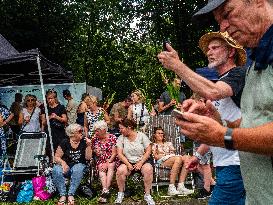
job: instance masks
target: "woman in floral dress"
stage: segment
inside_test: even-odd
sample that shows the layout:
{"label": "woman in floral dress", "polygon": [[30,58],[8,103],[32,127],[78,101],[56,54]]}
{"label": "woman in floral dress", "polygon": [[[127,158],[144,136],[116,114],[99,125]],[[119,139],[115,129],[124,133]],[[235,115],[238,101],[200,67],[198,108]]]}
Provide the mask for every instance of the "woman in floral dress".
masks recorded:
{"label": "woman in floral dress", "polygon": [[104,120],[107,124],[110,123],[110,119],[108,115],[104,110],[103,108],[97,106],[97,98],[94,96],[88,96],[89,100],[86,101],[87,105],[89,109],[86,113],[85,111],[84,122],[84,127],[85,135],[90,138],[92,138],[95,133],[94,126],[94,124],[98,121]]}
{"label": "woman in floral dress", "polygon": [[109,134],[107,131],[107,123],[104,121],[99,121],[94,124],[95,135],[92,139],[92,149],[94,152],[96,156],[96,165],[98,172],[99,170],[99,175],[103,190],[102,191],[101,197],[99,198],[99,202],[103,203],[107,203],[107,199],[106,199],[109,194],[109,190],[112,180],[114,173],[115,168],[118,164],[118,162],[116,146],[117,139],[115,135]]}
{"label": "woman in floral dress", "polygon": [[9,111],[5,106],[1,104],[1,101],[0,103],[0,167],[3,167],[3,158],[6,154],[7,149],[7,145],[6,138],[7,138],[6,133],[4,128],[13,117],[15,115]]}

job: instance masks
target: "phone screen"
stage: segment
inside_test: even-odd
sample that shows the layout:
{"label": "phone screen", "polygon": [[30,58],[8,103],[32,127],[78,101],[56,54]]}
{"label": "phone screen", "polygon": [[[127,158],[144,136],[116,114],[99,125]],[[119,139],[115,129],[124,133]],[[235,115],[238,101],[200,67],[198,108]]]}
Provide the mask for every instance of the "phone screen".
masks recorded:
{"label": "phone screen", "polygon": [[180,111],[176,109],[174,109],[171,114],[171,116],[172,116],[179,119],[184,119],[183,116],[183,112]]}
{"label": "phone screen", "polygon": [[163,43],[163,50],[166,51],[167,51],[166,43],[167,44],[168,43],[169,45],[169,41],[168,40],[164,40]]}

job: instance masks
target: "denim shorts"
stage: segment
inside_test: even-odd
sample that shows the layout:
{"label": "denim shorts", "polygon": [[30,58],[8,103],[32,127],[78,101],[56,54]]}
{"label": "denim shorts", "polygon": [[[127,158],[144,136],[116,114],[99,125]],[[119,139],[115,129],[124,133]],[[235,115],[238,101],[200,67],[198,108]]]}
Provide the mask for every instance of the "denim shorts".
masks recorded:
{"label": "denim shorts", "polygon": [[232,165],[228,166],[222,166],[216,167],[216,184],[215,186],[208,204],[211,205],[245,205],[245,200],[246,196],[243,181],[241,174],[240,167],[239,165]]}

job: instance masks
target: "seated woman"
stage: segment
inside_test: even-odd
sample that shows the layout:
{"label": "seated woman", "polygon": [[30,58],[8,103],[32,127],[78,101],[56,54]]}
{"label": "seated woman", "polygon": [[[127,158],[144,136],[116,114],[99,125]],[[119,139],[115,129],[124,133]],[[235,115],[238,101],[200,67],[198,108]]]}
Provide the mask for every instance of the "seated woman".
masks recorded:
{"label": "seated woman", "polygon": [[[74,205],[74,195],[80,183],[83,176],[86,160],[90,160],[92,156],[91,140],[87,139],[83,139],[83,131],[81,125],[77,124],[70,124],[65,130],[67,135],[70,139],[65,139],[61,142],[56,151],[55,156],[55,164],[53,168],[52,177],[53,175],[53,181],[59,192],[61,197],[58,202],[58,205],[62,205],[66,204],[66,195],[68,195],[68,205]],[[66,190],[65,180],[65,176],[71,176],[70,184],[68,194]]]}
{"label": "seated woman", "polygon": [[153,169],[152,164],[151,166],[152,161],[150,157],[151,153],[151,142],[148,138],[144,133],[135,131],[136,125],[135,121],[132,119],[124,119],[119,125],[120,132],[122,135],[118,138],[117,143],[117,150],[118,156],[122,163],[117,170],[116,177],[119,191],[117,198],[114,202],[119,204],[122,203],[124,196],[125,183],[126,177],[133,173],[138,172],[142,174],[144,179],[144,184],[145,192],[144,199],[148,205],[154,205],[155,203],[151,195],[150,196],[150,191],[152,186],[153,176]]}
{"label": "seated woman", "polygon": [[[174,195],[181,194],[186,195],[191,194],[195,191],[185,188],[184,183],[188,172],[185,167],[185,160],[190,157],[188,156],[175,155],[175,148],[174,148],[172,143],[171,142],[167,142],[165,141],[165,137],[163,129],[160,127],[154,128],[153,141],[154,142],[152,147],[153,155],[155,159],[159,165],[171,168],[170,178],[170,182],[168,190],[168,195]],[[177,176],[180,172],[178,184],[177,190],[175,186],[175,181]],[[182,171],[181,169],[182,166]]]}
{"label": "seated woman", "polygon": [[108,133],[107,130],[108,130],[107,123],[104,121],[99,121],[94,124],[95,135],[92,139],[92,149],[94,152],[97,158],[96,159],[96,165],[99,172],[99,175],[102,186],[102,192],[101,196],[98,201],[102,203],[106,203],[107,201],[106,197],[109,195],[109,190],[112,180],[114,173],[116,163],[118,162],[116,144],[117,140],[116,136]]}

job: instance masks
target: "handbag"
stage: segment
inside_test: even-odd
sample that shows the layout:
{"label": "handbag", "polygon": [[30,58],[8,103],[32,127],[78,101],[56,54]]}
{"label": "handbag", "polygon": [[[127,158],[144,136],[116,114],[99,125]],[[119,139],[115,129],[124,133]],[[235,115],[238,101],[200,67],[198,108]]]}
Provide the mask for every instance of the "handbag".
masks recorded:
{"label": "handbag", "polygon": [[46,189],[46,177],[44,176],[37,176],[32,179],[33,188],[34,192],[34,195],[35,199],[39,199],[45,201],[43,200],[47,200],[51,197],[51,193],[49,193]]}
{"label": "handbag", "polygon": [[26,180],[23,184],[21,189],[17,197],[16,201],[19,203],[27,203],[31,201],[32,201],[33,195],[33,188],[32,181],[28,180]]}

